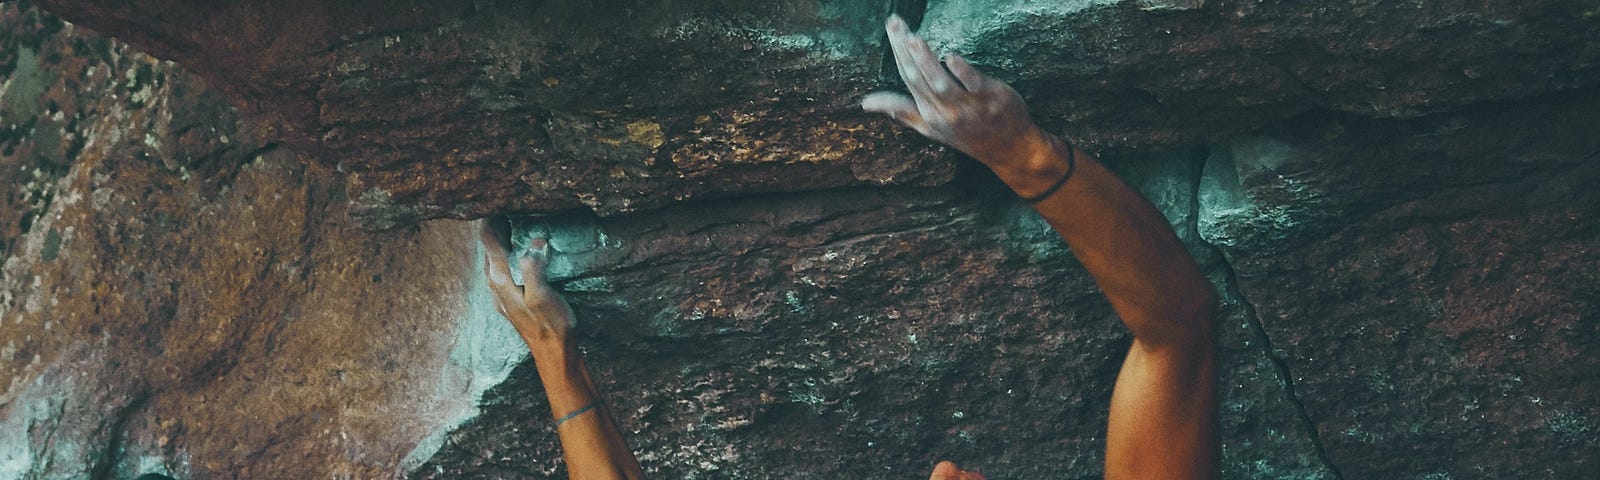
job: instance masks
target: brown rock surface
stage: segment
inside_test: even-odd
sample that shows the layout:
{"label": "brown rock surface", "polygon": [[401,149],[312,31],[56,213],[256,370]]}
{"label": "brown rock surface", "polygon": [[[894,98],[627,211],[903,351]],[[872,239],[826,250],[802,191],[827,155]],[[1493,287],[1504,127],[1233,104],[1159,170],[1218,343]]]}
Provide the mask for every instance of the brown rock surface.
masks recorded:
{"label": "brown rock surface", "polygon": [[[341,172],[366,224],[384,229],[428,218],[478,218],[492,212],[590,209],[604,215],[655,208],[687,199],[883,184],[932,185],[949,180],[949,160],[912,135],[860,112],[856,99],[869,90],[891,86],[878,28],[891,3],[912,11],[929,2],[867,0],[518,2],[339,1],[309,0],[216,4],[167,0],[43,0],[46,9],[191,68],[220,88],[278,140]],[[927,32],[934,43],[964,55],[1020,88],[1042,122],[1097,150],[1155,151],[1223,140],[1305,112],[1329,110],[1378,117],[1403,117],[1593,84],[1600,71],[1600,31],[1588,2],[1569,0],[1501,0],[1466,6],[1444,1],[1396,6],[1368,0],[1310,3],[1108,1],[1075,2],[952,0],[927,6]]]}
{"label": "brown rock surface", "polygon": [[[0,7],[0,239],[0,478],[126,478],[152,470],[184,478],[544,478],[562,472],[541,393],[515,337],[486,305],[468,224],[441,219],[520,211],[519,235],[552,234],[555,275],[576,306],[590,360],[646,469],[658,478],[919,477],[940,457],[975,465],[993,478],[1098,477],[1106,399],[1127,337],[1061,242],[984,172],[855,108],[860,93],[887,84],[874,28],[887,9],[879,1],[683,2],[278,2],[44,1],[45,8],[185,67],[155,59],[15,2]],[[1596,286],[1600,77],[1600,13],[1580,1],[1446,3],[1074,2],[954,0],[927,5],[924,34],[1019,86],[1043,123],[1098,151],[1167,214],[1220,291],[1225,478],[1589,478],[1600,472],[1588,453],[1600,446]]]}
{"label": "brown rock surface", "polygon": [[[1216,196],[1202,202],[1211,228],[1202,227],[1203,237],[1221,247],[1288,372],[1294,372],[1295,390],[1332,461],[1354,479],[1404,476],[1586,478],[1600,470],[1592,458],[1577,452],[1600,448],[1600,378],[1590,374],[1600,360],[1600,296],[1594,295],[1600,276],[1600,163],[1600,138],[1591,133],[1600,120],[1592,106],[1600,103],[1600,92],[1592,90],[1477,108],[1408,122],[1358,120],[1346,117],[1311,118],[1263,137],[1236,142],[1201,186]],[[1253,205],[1234,203],[1239,186],[1249,185]],[[1275,219],[1250,225],[1238,219]]]}
{"label": "brown rock surface", "polygon": [[[472,235],[464,222],[442,222],[372,234],[343,222],[343,194],[337,183],[303,165],[297,155],[238,129],[236,115],[219,96],[182,70],[14,4],[0,5],[0,50],[14,56],[3,121],[13,131],[23,122],[28,133],[1,141],[0,171],[28,179],[9,184],[4,205],[7,247],[0,296],[0,478],[129,478],[143,470],[206,478],[382,477],[392,474],[405,456],[433,431],[470,414],[475,365],[505,370],[511,358],[477,358],[454,351],[458,329],[471,327],[467,279],[473,278]],[[19,78],[37,82],[28,96],[16,95]]]}

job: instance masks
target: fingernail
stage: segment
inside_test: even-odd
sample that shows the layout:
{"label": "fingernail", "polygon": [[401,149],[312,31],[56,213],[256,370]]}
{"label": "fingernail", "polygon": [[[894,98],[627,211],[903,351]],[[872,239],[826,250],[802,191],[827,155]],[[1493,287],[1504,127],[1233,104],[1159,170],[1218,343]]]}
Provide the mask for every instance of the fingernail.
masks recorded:
{"label": "fingernail", "polygon": [[903,19],[897,14],[891,14],[887,23],[887,28],[891,31],[898,33],[904,30],[905,26]]}
{"label": "fingernail", "polygon": [[547,262],[550,256],[551,247],[547,239],[543,238],[532,238],[529,243],[529,247],[525,254],[527,256],[541,262]]}

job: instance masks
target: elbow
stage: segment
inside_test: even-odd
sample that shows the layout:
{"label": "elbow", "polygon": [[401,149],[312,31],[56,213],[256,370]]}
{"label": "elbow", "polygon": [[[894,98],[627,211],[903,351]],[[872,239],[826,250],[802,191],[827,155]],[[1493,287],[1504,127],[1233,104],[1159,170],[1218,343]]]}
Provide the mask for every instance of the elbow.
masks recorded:
{"label": "elbow", "polygon": [[1159,314],[1163,318],[1167,319],[1170,328],[1164,329],[1159,337],[1159,342],[1178,346],[1191,347],[1209,346],[1212,341],[1216,314],[1219,304],[1219,296],[1214,288],[1208,282],[1198,281],[1190,288],[1184,289],[1172,297]]}
{"label": "elbow", "polygon": [[1166,288],[1147,290],[1151,293],[1141,302],[1108,294],[1114,307],[1137,339],[1146,345],[1188,349],[1210,345],[1220,298],[1213,286],[1202,277],[1196,275],[1189,279],[1164,283]]}

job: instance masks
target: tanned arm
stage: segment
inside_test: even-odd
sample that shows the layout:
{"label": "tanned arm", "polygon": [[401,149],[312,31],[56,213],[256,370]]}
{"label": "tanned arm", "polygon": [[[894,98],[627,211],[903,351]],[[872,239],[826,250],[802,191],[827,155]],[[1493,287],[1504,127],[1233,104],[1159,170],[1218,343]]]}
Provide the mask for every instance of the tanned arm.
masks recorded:
{"label": "tanned arm", "polygon": [[483,221],[482,238],[486,251],[485,268],[498,311],[510,321],[528,345],[547,395],[570,478],[577,479],[643,479],[643,473],[635,457],[626,445],[610,411],[604,406],[578,350],[567,334],[573,322],[573,313],[565,301],[545,280],[544,272],[549,246],[544,240],[534,240],[532,256],[522,256],[518,261],[525,286],[514,285],[510,272],[509,260],[510,240],[504,218],[493,217]]}
{"label": "tanned arm", "polygon": [[[1113,479],[1169,479],[1215,478],[1218,452],[1216,434],[1215,361],[1211,333],[1215,294],[1162,215],[1088,153],[1077,150],[1034,125],[1018,93],[1004,83],[979,73],[961,57],[951,55],[942,66],[925,41],[909,32],[904,22],[893,16],[886,27],[901,76],[911,95],[881,92],[863,98],[863,108],[884,113],[927,136],[956,148],[984,163],[1021,197],[1038,199],[1033,206],[1065,240],[1101,288],[1135,339],[1114,388],[1107,436],[1106,477]],[[1057,182],[1071,172],[1065,184]]]}

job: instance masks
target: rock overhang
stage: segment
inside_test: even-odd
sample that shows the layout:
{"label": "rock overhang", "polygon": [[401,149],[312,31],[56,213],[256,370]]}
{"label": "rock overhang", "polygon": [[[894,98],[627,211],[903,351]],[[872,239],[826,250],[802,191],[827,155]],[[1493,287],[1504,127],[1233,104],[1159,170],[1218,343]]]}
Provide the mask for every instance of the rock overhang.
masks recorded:
{"label": "rock overhang", "polygon": [[[880,23],[891,11],[927,9],[922,30],[936,47],[971,58],[979,67],[1019,87],[1041,124],[1090,149],[1110,154],[1152,152],[1225,140],[1307,112],[1340,112],[1375,118],[1403,118],[1593,84],[1600,42],[1551,42],[1548,38],[1600,38],[1591,12],[1579,1],[1491,2],[1466,10],[1428,1],[1398,9],[1363,0],[1336,5],[1127,1],[1044,2],[805,0],[770,2],[493,2],[465,5],[430,2],[375,3],[304,0],[269,13],[248,5],[188,10],[173,20],[164,0],[134,2],[43,1],[68,19],[117,35],[195,69],[234,99],[269,137],[275,135],[344,178],[362,224],[382,230],[431,218],[475,218],[505,212],[544,213],[584,208],[605,216],[655,209],[682,202],[753,194],[878,185],[935,186],[952,180],[958,156],[859,109],[857,101],[867,91],[897,87],[886,67]],[[227,24],[244,33],[223,37]]]}

